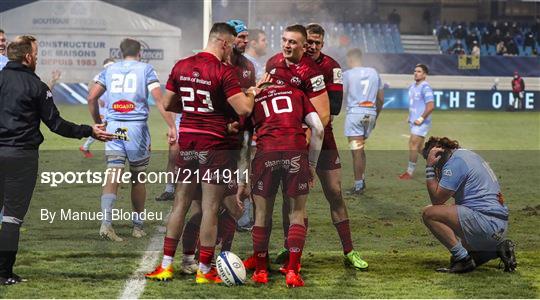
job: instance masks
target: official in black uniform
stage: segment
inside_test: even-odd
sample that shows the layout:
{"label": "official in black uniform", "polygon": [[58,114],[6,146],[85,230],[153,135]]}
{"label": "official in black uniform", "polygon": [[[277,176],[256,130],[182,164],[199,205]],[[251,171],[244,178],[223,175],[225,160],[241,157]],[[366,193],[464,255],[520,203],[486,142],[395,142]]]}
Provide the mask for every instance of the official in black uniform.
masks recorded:
{"label": "official in black uniform", "polygon": [[39,129],[40,121],[44,122],[51,131],[62,136],[72,138],[79,138],[91,136],[102,141],[111,140],[113,136],[105,132],[103,125],[76,125],[61,118],[58,110],[53,101],[52,94],[48,87],[34,72],[36,67],[38,50],[36,38],[30,36],[20,36],[8,45],[7,55],[10,60],[0,74],[0,207],[4,206],[4,214],[0,231],[0,285],[10,285],[23,280],[12,272],[18,248],[20,229],[29,206],[36,182],[38,167],[38,149],[44,138]]}

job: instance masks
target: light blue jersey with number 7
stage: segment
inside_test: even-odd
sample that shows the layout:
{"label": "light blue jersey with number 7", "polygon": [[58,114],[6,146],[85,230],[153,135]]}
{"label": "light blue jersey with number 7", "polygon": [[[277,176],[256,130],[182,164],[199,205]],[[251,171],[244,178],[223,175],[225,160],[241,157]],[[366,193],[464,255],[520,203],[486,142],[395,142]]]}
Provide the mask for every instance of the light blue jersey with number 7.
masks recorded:
{"label": "light blue jersey with number 7", "polygon": [[151,65],[141,62],[133,60],[125,60],[113,64],[101,72],[98,76],[96,82],[106,89],[107,120],[126,121],[146,121],[149,113],[148,98],[150,90],[156,86],[160,87],[156,72]]}
{"label": "light blue jersey with number 7", "polygon": [[376,98],[379,90],[383,89],[383,84],[378,73],[375,69],[367,67],[356,67],[344,72],[343,76],[344,94],[346,95],[347,107],[347,113],[358,113],[376,115]]}

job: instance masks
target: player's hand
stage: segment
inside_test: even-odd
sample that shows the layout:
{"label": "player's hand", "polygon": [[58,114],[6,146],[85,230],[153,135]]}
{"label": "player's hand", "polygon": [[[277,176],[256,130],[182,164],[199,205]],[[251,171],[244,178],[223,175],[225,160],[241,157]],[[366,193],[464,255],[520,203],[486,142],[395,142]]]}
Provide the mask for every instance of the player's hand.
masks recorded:
{"label": "player's hand", "polygon": [[424,118],[420,117],[414,121],[414,124],[418,126],[422,124],[424,122]]}
{"label": "player's hand", "polygon": [[173,145],[176,142],[177,138],[177,131],[175,127],[169,127],[168,129],[167,138],[168,136],[168,141],[169,145]]}
{"label": "player's hand", "polygon": [[440,147],[433,147],[430,151],[427,158],[427,166],[433,166],[441,159],[441,155],[443,151],[444,153],[444,149]]}
{"label": "player's hand", "polygon": [[235,122],[229,123],[227,125],[227,133],[230,135],[234,135],[239,133],[240,125],[238,121],[233,121]]}
{"label": "player's hand", "polygon": [[271,78],[270,74],[265,72],[263,76],[261,78],[256,84],[256,87],[259,87],[265,83],[270,83],[272,82],[272,78]]}
{"label": "player's hand", "polygon": [[57,70],[53,70],[51,74],[51,81],[55,83],[60,79],[61,75],[61,71],[56,69]]}
{"label": "player's hand", "polygon": [[250,189],[248,185],[246,184],[240,184],[237,189],[236,198],[237,205],[243,212],[244,208],[244,199],[249,198],[250,196]]}
{"label": "player's hand", "polygon": [[111,141],[114,137],[114,135],[105,131],[105,125],[103,124],[94,124],[92,127],[93,131],[92,133],[92,137],[96,139],[104,142],[107,141]]}
{"label": "player's hand", "polygon": [[310,174],[309,183],[309,187],[312,188],[314,187],[314,180],[316,175],[316,171],[315,167],[311,167],[310,165],[309,170]]}

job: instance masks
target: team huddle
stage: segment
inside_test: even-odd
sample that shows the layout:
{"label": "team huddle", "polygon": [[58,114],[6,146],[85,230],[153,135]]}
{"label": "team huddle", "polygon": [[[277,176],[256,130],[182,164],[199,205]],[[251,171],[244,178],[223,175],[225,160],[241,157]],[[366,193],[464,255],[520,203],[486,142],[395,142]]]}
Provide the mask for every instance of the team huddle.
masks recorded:
{"label": "team huddle", "polygon": [[[345,265],[357,270],[368,270],[368,264],[354,248],[346,205],[342,196],[340,159],[333,133],[332,118],[340,113],[343,99],[347,106],[345,129],[353,159],[354,185],[347,193],[360,196],[366,188],[364,171],[366,166],[365,143],[374,128],[384,104],[383,83],[374,68],[361,67],[362,53],[359,49],[350,50],[347,55],[348,71],[343,74],[339,63],[321,51],[324,44],[324,29],[318,24],[292,25],[284,29],[281,43],[282,51],[268,59],[264,72],[257,69],[244,53],[248,30],[241,20],[232,20],[226,23],[215,23],[210,32],[206,48],[192,56],[179,60],[172,69],[163,95],[156,74],[151,66],[140,61],[140,42],[126,38],[120,45],[124,60],[108,65],[96,78],[88,97],[90,111],[96,123],[107,122],[107,132],[114,133],[116,139],[106,143],[107,168],[123,169],[127,162],[132,173],[145,172],[150,160],[150,137],[147,121],[149,112],[148,97],[150,93],[168,127],[168,140],[170,145],[169,166],[182,176],[165,191],[174,197],[174,203],[167,222],[162,261],[154,271],[145,275],[147,279],[168,280],[173,278],[173,262],[180,240],[183,253],[180,271],[185,274],[195,274],[197,283],[221,283],[213,262],[217,244],[223,252],[231,249],[237,222],[244,213],[244,199],[251,197],[254,207],[254,223],[252,228],[253,252],[244,262],[246,269],[253,270],[252,281],[262,284],[268,283],[269,246],[275,197],[281,184],[283,197],[282,216],[284,244],[276,259],[288,287],[305,286],[301,275],[301,258],[308,231],[308,216],[306,208],[310,190],[318,176],[331,213],[331,219],[341,241]],[[409,96],[411,103],[409,122],[411,129],[409,164],[401,179],[412,179],[418,153],[422,151],[424,139],[430,127],[433,108],[433,93],[425,80],[428,70],[426,65],[415,66],[415,82],[410,89]],[[123,241],[113,229],[111,213],[116,199],[119,184],[112,181],[105,185],[101,198],[101,209],[106,214],[99,231],[102,237],[115,241]],[[454,256],[449,272],[467,272],[475,268],[471,257],[459,241],[468,238],[455,230],[454,240],[444,243]],[[435,165],[441,157],[431,154],[453,143],[429,140],[423,157],[429,161],[426,176],[429,190],[436,169],[438,180],[448,174]],[[133,181],[131,195],[134,212],[143,212],[146,195],[145,184]],[[132,235],[136,238],[145,236],[142,219],[134,218]],[[445,222],[425,217],[425,223],[439,239],[436,222]],[[506,223],[498,228],[498,242],[503,241]],[[497,210],[507,221],[507,210],[500,200],[503,209]],[[506,243],[505,254],[513,253],[513,244]],[[231,180],[223,180],[226,174],[239,174]],[[453,192],[462,187],[457,184]]]}

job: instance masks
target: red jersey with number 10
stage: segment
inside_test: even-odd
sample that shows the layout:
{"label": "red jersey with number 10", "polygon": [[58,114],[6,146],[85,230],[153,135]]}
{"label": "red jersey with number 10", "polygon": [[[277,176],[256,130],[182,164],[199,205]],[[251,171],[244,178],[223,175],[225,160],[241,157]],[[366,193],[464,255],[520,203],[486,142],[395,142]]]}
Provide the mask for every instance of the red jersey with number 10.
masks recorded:
{"label": "red jersey with number 10", "polygon": [[310,101],[301,90],[285,85],[283,86],[273,85],[260,92],[255,99],[255,104],[251,118],[251,122],[257,134],[257,150],[299,150],[303,151],[307,149],[305,130],[301,127],[307,114],[312,112],[316,112]]}
{"label": "red jersey with number 10", "polygon": [[234,68],[222,62],[212,54],[205,52],[201,52],[193,56],[181,60],[176,63],[172,70],[167,83],[166,89],[181,96],[181,100],[183,105],[183,113],[179,131],[188,133],[207,134],[223,138],[227,133],[227,124],[233,112],[226,99],[241,92],[240,83]]}

